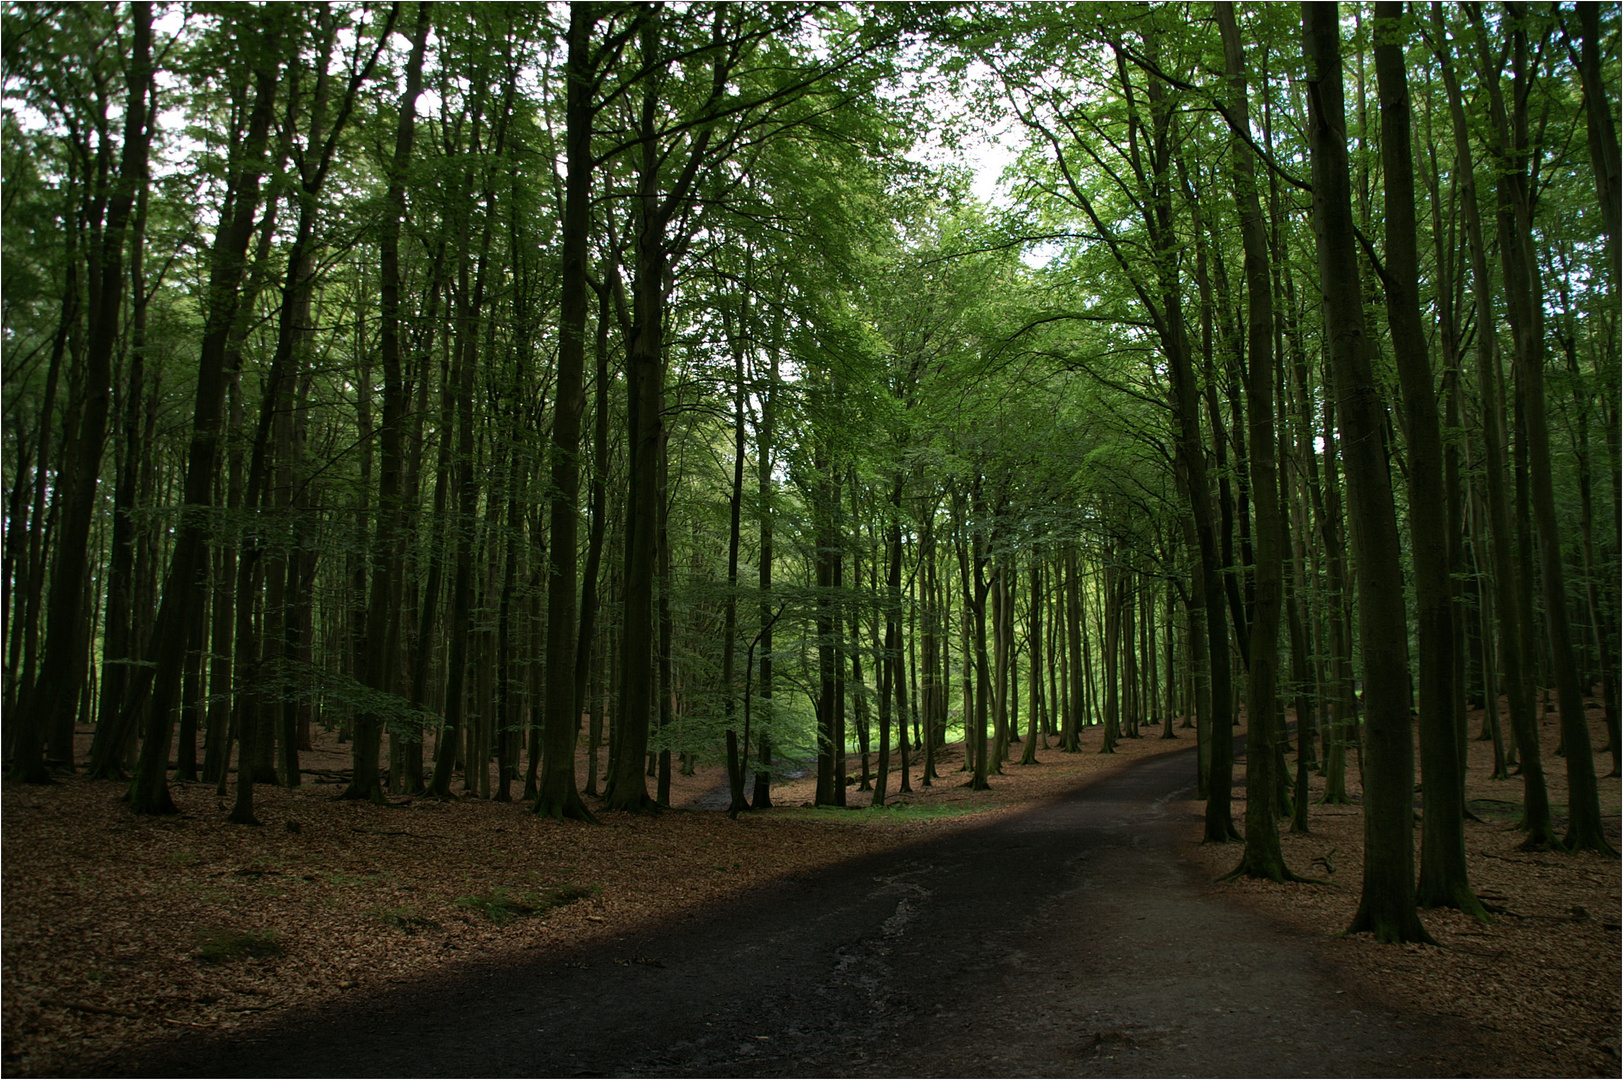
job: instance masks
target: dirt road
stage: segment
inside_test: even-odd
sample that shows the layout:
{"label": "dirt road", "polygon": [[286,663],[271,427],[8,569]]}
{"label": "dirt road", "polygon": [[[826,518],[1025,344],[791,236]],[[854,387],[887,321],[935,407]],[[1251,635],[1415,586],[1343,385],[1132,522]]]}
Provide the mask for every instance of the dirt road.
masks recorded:
{"label": "dirt road", "polygon": [[1458,1026],[1362,1000],[1321,968],[1314,943],[1229,906],[1179,856],[1176,840],[1191,835],[1190,755],[1177,752],[1096,781],[1070,798],[878,859],[854,861],[817,880],[785,881],[729,906],[572,955],[540,954],[504,965],[442,971],[411,988],[325,1010],[228,1041],[201,1038],[162,1057],[108,1063],[120,1073],[147,1075],[802,1076],[1455,1075],[1479,1056]]}

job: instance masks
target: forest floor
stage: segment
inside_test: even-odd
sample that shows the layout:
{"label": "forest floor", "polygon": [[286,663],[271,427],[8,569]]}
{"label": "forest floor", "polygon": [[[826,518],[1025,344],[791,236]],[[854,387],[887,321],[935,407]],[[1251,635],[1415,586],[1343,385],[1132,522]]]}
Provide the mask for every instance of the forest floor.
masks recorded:
{"label": "forest floor", "polygon": [[[72,778],[47,789],[5,784],[0,792],[3,850],[3,1066],[8,1075],[98,1072],[188,1038],[258,1029],[298,1010],[364,999],[458,962],[547,955],[622,939],[633,928],[696,915],[788,878],[809,878],[845,862],[972,829],[1145,759],[1191,747],[1192,730],[1164,742],[1153,726],[1109,756],[1098,754],[1099,729],[1085,733],[1083,754],[1044,751],[1038,766],[1009,765],[987,793],[962,787],[961,747],[947,748],[934,786],[893,794],[884,811],[811,809],[811,777],[775,787],[776,808],[731,820],[714,811],[680,810],[650,818],[611,813],[601,827],[537,820],[520,801],[397,799],[388,807],[334,801],[348,752],[321,737],[303,764],[314,771],[301,789],[258,788],[259,829],[230,826],[212,785],[175,784],[178,817],[137,819],[120,803],[121,785]],[[1619,862],[1608,857],[1521,853],[1512,820],[1522,783],[1489,781],[1484,743],[1472,743],[1471,805],[1484,820],[1468,826],[1467,844],[1475,887],[1505,911],[1486,927],[1449,912],[1424,915],[1443,948],[1377,946],[1368,936],[1337,937],[1355,910],[1361,871],[1361,818],[1357,807],[1313,807],[1311,835],[1283,837],[1292,869],[1332,884],[1280,886],[1244,881],[1206,887],[1206,892],[1282,924],[1327,959],[1333,979],[1397,1009],[1456,1017],[1483,1047],[1478,1060],[1455,1062],[1461,1075],[1616,1075],[1619,1070]],[[672,781],[673,807],[712,806],[724,773],[713,765]],[[1181,852],[1215,876],[1233,866],[1239,849],[1198,846],[1199,830],[1186,827]],[[1553,801],[1564,815],[1566,776],[1547,725],[1546,759]],[[1603,812],[1612,843],[1619,844],[1619,782],[1601,781]],[[1243,821],[1243,769],[1236,769],[1235,817]],[[870,796],[851,787],[849,801],[865,808]]]}

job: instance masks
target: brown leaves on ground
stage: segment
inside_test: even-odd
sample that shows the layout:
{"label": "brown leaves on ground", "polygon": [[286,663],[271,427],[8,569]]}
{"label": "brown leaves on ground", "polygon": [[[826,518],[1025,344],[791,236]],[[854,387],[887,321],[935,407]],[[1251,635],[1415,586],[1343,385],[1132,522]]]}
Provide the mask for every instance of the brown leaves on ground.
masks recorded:
{"label": "brown leaves on ground", "polygon": [[[1471,712],[1467,803],[1481,820],[1466,822],[1466,846],[1471,886],[1488,905],[1501,909],[1486,926],[1452,909],[1422,910],[1422,922],[1441,947],[1381,945],[1369,934],[1341,936],[1357,910],[1363,873],[1363,819],[1359,805],[1319,806],[1323,779],[1313,774],[1309,834],[1294,835],[1280,822],[1286,865],[1299,875],[1328,880],[1325,885],[1239,881],[1212,886],[1213,890],[1326,940],[1325,957],[1357,991],[1397,1005],[1461,1019],[1480,1032],[1486,1052],[1480,1061],[1461,1064],[1461,1075],[1524,1076],[1619,1076],[1621,863],[1612,856],[1521,851],[1524,835],[1516,826],[1524,787],[1522,777],[1493,781],[1491,742],[1474,741],[1483,718]],[[1566,762],[1554,753],[1560,737],[1553,711],[1542,724],[1543,762],[1559,835],[1564,833],[1567,798]],[[1613,847],[1619,847],[1619,779],[1602,777],[1599,782],[1604,829]],[[1205,845],[1195,855],[1214,878],[1232,869],[1239,859],[1239,845]],[[1597,770],[1609,770],[1605,729],[1599,707],[1588,710]],[[1244,820],[1244,764],[1236,768],[1234,818]],[[1361,792],[1356,755],[1348,754],[1347,789],[1355,801]],[[1417,823],[1415,860],[1418,871],[1420,832]]]}
{"label": "brown leaves on ground", "polygon": [[[1063,790],[1085,775],[1192,744],[1189,731],[1181,741],[1124,740],[1118,755],[1074,754],[1046,751],[1039,766],[1008,765],[983,793],[965,789],[960,746],[938,756],[939,780],[925,789],[913,764],[914,793],[900,795],[894,770],[886,811],[866,811],[872,794],[849,787],[850,810],[810,810],[813,777],[774,786],[775,809],[730,819],[720,812],[679,809],[654,817],[602,813],[602,827],[537,818],[523,801],[403,798],[386,807],[336,800],[349,749],[318,733],[317,750],[300,756],[312,773],[300,789],[255,788],[259,827],[232,826],[212,784],[173,784],[178,817],[138,817],[120,801],[125,785],[72,777],[53,787],[3,786],[3,1055],[7,1075],[71,1072],[150,1040],[262,1022],[289,1007],[375,991],[462,958],[589,945],[651,921],[692,913],[759,884],[938,835]],[[726,780],[718,764],[672,780],[672,806],[712,803]],[[860,775],[860,756],[850,756],[850,772]]]}

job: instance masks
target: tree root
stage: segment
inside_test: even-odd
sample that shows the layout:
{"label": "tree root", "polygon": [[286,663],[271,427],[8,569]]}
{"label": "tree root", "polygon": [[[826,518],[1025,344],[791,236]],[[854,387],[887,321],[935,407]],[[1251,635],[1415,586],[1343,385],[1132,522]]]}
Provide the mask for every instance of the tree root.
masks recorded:
{"label": "tree root", "polygon": [[1224,883],[1244,877],[1281,883],[1327,885],[1332,885],[1329,881],[1298,875],[1282,864],[1272,867],[1251,867],[1243,856],[1241,861],[1232,871],[1215,879],[1215,883]]}
{"label": "tree root", "polygon": [[629,813],[656,816],[664,812],[669,808],[659,803],[645,792],[641,792],[628,800],[622,801],[611,799],[606,801],[604,809],[621,811]]}
{"label": "tree root", "polygon": [[600,820],[586,805],[577,791],[570,791],[561,798],[542,801],[539,797],[532,808],[532,813],[557,821],[572,820],[594,825],[601,824]]}
{"label": "tree root", "polygon": [[1557,850],[1570,854],[1582,851],[1591,851],[1617,858],[1618,854],[1598,828],[1581,828],[1575,827],[1569,829]]}
{"label": "tree root", "polygon": [[1352,922],[1341,936],[1348,936],[1361,933],[1371,933],[1378,943],[1387,944],[1414,943],[1437,946],[1438,942],[1433,938],[1420,922],[1417,911],[1409,912],[1396,924],[1375,917],[1361,904]]}

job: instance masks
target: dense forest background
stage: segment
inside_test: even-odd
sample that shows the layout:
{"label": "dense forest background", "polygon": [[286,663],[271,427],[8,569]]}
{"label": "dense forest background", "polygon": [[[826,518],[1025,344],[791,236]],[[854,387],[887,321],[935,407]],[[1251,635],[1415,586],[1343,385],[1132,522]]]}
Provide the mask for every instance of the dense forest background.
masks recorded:
{"label": "dense forest background", "polygon": [[[1330,802],[1361,768],[1368,854],[1357,927],[1387,939],[1424,940],[1416,904],[1482,909],[1466,878],[1461,822],[1466,702],[1498,703],[1483,721],[1499,775],[1519,771],[1529,845],[1605,850],[1585,695],[1599,694],[1618,771],[1619,9],[1609,5],[419,4],[7,4],[4,9],[4,745],[13,778],[42,783],[62,769],[123,780],[136,813],[171,811],[169,777],[235,786],[234,822],[254,822],[254,784],[298,785],[311,730],[335,730],[352,746],[351,798],[462,789],[559,817],[658,808],[673,770],[724,758],[734,813],[770,804],[773,770],[816,769],[818,802],[840,804],[935,780],[935,750],[963,738],[973,787],[1051,738],[1071,752],[1088,724],[1113,740],[1196,725],[1208,840],[1243,839],[1242,872],[1282,879],[1281,820],[1307,821],[1307,772],[1322,769]],[[1541,708],[1558,709],[1571,802],[1556,829],[1535,727]],[[958,158],[991,140],[1011,159],[990,202]],[[1248,735],[1246,821],[1231,820],[1231,727]],[[1426,811],[1418,872],[1412,835],[1416,721]],[[74,726],[95,725],[87,760],[75,760]]]}

